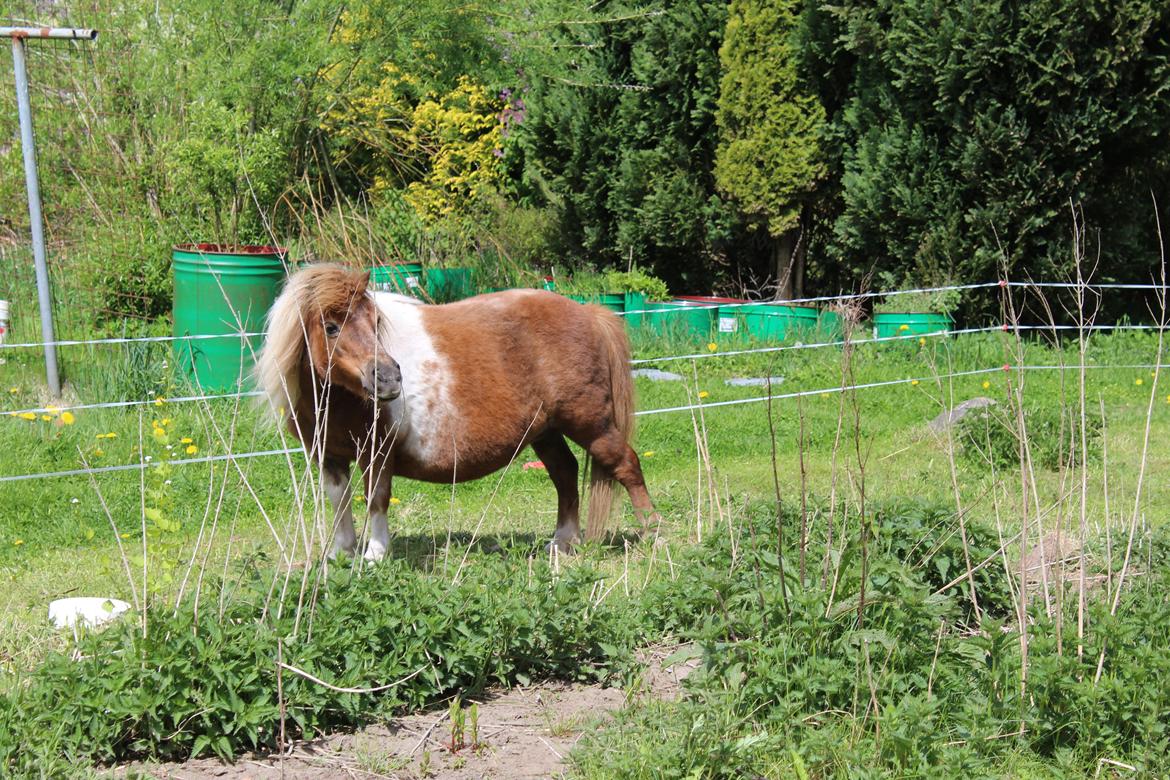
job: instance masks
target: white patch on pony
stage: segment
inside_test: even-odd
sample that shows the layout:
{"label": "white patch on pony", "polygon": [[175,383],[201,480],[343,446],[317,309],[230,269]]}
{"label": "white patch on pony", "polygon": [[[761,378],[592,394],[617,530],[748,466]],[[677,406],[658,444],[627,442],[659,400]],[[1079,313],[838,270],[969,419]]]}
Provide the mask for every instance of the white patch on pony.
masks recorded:
{"label": "white patch on pony", "polygon": [[452,440],[452,432],[461,422],[451,403],[449,382],[450,370],[446,358],[438,353],[424,323],[423,315],[427,307],[414,299],[398,295],[378,292],[373,294],[376,303],[386,320],[386,349],[399,365],[402,375],[402,395],[390,403],[390,411],[400,426],[397,446],[420,462],[435,462],[440,458],[446,443]]}

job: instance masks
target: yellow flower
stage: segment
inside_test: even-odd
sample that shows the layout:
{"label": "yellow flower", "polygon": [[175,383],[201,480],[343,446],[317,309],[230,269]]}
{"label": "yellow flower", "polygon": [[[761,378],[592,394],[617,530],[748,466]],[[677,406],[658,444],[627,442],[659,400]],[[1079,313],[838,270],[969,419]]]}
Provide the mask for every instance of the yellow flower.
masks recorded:
{"label": "yellow flower", "polygon": [[701,399],[709,397],[709,392],[707,391],[700,391],[697,396]]}
{"label": "yellow flower", "polygon": [[823,392],[819,395],[823,398],[828,398],[831,394],[827,392]]}
{"label": "yellow flower", "polygon": [[990,388],[990,382],[986,380],[982,382],[982,388],[986,390]]}
{"label": "yellow flower", "polygon": [[13,387],[9,388],[9,394],[15,394],[19,393],[19,388],[17,387]]}
{"label": "yellow flower", "polygon": [[1141,377],[1135,379],[1134,383],[1137,387],[1143,385],[1144,381]]}
{"label": "yellow flower", "polygon": [[46,414],[41,415],[41,417],[42,421],[50,421],[53,419],[51,415]]}
{"label": "yellow flower", "polygon": [[172,421],[171,418],[164,418],[161,422],[162,426],[166,426],[170,425]]}
{"label": "yellow flower", "polygon": [[59,408],[52,405],[49,405],[44,408],[50,414],[56,416],[60,412]]}
{"label": "yellow flower", "polygon": [[283,418],[285,414],[285,408],[283,405],[278,407],[277,411],[278,417]]}
{"label": "yellow flower", "polygon": [[165,437],[166,433],[165,429],[159,428],[153,428],[153,434],[156,438],[160,438]]}
{"label": "yellow flower", "polygon": [[95,449],[93,453],[95,457],[100,457],[104,455],[104,451],[102,449],[98,448],[96,449]]}
{"label": "yellow flower", "polygon": [[719,346],[715,342],[710,342],[706,345],[709,352],[715,352]]}
{"label": "yellow flower", "polygon": [[901,324],[898,329],[900,332],[903,331],[908,331],[911,327],[907,324]]}
{"label": "yellow flower", "polygon": [[13,545],[16,546],[20,546],[24,544],[24,540],[18,538],[13,541]]}
{"label": "yellow flower", "polygon": [[180,440],[182,444],[189,444],[193,443],[193,439],[189,437],[185,437]]}
{"label": "yellow flower", "polygon": [[162,406],[165,400],[161,397],[157,397],[154,401],[154,405],[158,406]]}
{"label": "yellow flower", "polygon": [[32,421],[37,419],[37,415],[32,412],[25,412],[18,415],[23,419]]}
{"label": "yellow flower", "polygon": [[120,537],[125,540],[130,538],[130,535],[127,533],[123,533],[119,535],[121,536]]}
{"label": "yellow flower", "polygon": [[61,422],[65,425],[70,425],[74,424],[75,420],[74,415],[70,412],[66,411],[60,416]]}
{"label": "yellow flower", "polygon": [[190,455],[195,454],[199,449],[193,444],[186,447],[185,452]]}
{"label": "yellow flower", "polygon": [[656,451],[650,450],[643,452],[643,457],[646,458],[650,458],[654,456]]}
{"label": "yellow flower", "polygon": [[915,379],[910,381],[911,386],[916,386],[920,384],[919,380]]}
{"label": "yellow flower", "polygon": [[924,337],[920,337],[918,341],[918,342],[920,346],[924,346],[926,342],[925,338]]}
{"label": "yellow flower", "polygon": [[400,499],[396,497],[392,497],[389,499],[389,503],[393,505],[396,505],[401,503]]}

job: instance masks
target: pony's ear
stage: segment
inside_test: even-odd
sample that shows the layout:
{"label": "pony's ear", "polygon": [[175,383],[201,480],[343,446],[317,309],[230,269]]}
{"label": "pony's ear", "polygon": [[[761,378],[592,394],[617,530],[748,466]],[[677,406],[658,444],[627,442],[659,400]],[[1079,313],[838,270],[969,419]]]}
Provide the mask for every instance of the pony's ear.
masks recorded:
{"label": "pony's ear", "polygon": [[372,272],[370,270],[366,270],[362,276],[361,289],[368,289]]}

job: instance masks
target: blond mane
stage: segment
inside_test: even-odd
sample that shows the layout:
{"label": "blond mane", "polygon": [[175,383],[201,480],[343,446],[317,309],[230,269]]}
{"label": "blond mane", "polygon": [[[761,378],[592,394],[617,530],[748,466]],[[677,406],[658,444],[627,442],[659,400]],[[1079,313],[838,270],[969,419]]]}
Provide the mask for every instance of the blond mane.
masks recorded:
{"label": "blond mane", "polygon": [[369,275],[334,264],[320,264],[307,267],[291,275],[266,317],[265,341],[254,370],[255,381],[271,411],[279,417],[281,410],[292,410],[301,398],[300,367],[307,349],[308,329],[313,322],[320,322],[324,313],[347,310],[356,295],[365,295]]}

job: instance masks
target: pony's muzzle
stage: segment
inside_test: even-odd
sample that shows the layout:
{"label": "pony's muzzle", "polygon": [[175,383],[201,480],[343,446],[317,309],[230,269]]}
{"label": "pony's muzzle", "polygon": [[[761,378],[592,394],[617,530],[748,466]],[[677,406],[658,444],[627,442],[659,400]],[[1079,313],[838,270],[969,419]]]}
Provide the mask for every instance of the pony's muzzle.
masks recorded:
{"label": "pony's muzzle", "polygon": [[388,402],[400,396],[402,389],[402,377],[400,368],[396,361],[386,358],[382,360],[371,363],[363,379],[363,386],[370,395],[372,399],[378,402]]}

